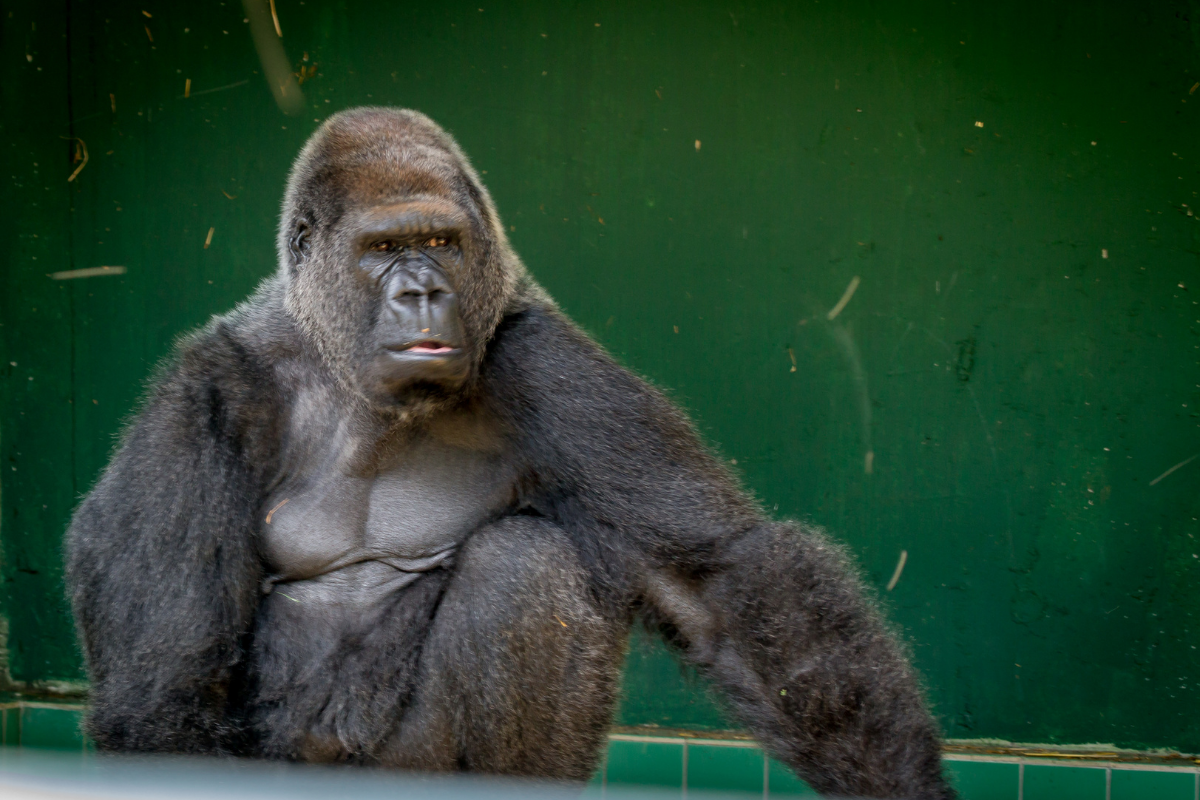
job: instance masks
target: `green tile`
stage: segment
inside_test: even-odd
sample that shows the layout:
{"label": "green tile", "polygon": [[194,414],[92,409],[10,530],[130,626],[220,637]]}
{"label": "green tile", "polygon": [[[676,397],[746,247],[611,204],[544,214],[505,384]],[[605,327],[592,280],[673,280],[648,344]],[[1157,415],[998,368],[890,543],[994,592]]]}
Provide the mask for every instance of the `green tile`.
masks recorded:
{"label": "green tile", "polygon": [[733,746],[695,743],[689,742],[687,746],[687,791],[721,791],[724,797],[761,797],[763,792],[764,760],[762,751],[756,747]]}
{"label": "green tile", "polygon": [[607,782],[608,786],[627,785],[658,786],[682,789],[683,769],[683,744],[616,740],[609,742],[607,757]]}
{"label": "green tile", "polygon": [[1019,766],[1015,763],[1004,763],[969,761],[953,761],[947,760],[943,762],[945,772],[959,793],[962,800],[1017,800],[1019,785]]}
{"label": "green tile", "polygon": [[1026,764],[1024,772],[1023,800],[1106,800],[1106,774],[1104,769],[1096,768]]}
{"label": "green tile", "polygon": [[1196,789],[1196,773],[1182,770],[1168,772],[1164,771],[1128,770],[1114,769],[1112,773],[1111,786],[1111,800],[1194,800]]}
{"label": "green tile", "polygon": [[769,798],[790,797],[797,797],[814,798],[818,797],[817,793],[788,767],[773,759],[768,760],[768,784],[766,793]]}
{"label": "green tile", "polygon": [[20,744],[24,747],[83,750],[83,735],[81,729],[82,711],[76,708],[22,707],[20,711]]}

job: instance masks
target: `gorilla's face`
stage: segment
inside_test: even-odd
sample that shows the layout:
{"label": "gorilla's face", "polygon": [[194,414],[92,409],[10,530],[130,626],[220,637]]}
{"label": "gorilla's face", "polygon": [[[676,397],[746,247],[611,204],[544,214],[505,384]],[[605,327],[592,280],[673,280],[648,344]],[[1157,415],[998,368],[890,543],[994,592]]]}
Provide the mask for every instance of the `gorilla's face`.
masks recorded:
{"label": "gorilla's face", "polygon": [[346,384],[374,405],[412,410],[435,408],[460,396],[470,385],[512,285],[504,256],[508,251],[485,192],[449,137],[422,116],[385,109],[365,109],[334,117],[311,140],[293,176],[285,209],[285,230],[290,232],[283,244],[288,307],[326,361]]}
{"label": "gorilla's face", "polygon": [[353,221],[347,261],[354,263],[356,276],[376,307],[368,317],[371,323],[360,346],[356,368],[359,386],[371,399],[384,403],[403,399],[412,393],[452,394],[466,382],[471,374],[473,342],[469,342],[462,322],[458,284],[464,279],[463,245],[468,221],[452,205],[425,200],[380,206],[365,210]]}

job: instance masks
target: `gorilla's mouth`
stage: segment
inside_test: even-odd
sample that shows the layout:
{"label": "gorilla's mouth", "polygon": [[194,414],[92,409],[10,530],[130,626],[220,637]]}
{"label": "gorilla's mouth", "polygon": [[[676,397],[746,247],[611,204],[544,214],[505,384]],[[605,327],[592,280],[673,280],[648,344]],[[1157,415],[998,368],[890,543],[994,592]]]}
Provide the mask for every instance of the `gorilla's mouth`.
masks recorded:
{"label": "gorilla's mouth", "polygon": [[387,349],[396,353],[406,353],[422,355],[450,355],[458,352],[459,348],[436,340],[423,340],[415,342],[396,345],[389,345]]}
{"label": "gorilla's mouth", "polygon": [[400,337],[383,345],[369,364],[363,378],[368,391],[385,403],[406,402],[415,398],[443,397],[457,390],[470,378],[471,363],[458,336],[441,339],[424,338],[430,334],[423,332],[423,338],[406,339]]}
{"label": "gorilla's mouth", "polygon": [[420,342],[407,348],[407,352],[439,355],[452,353],[457,349],[437,342]]}

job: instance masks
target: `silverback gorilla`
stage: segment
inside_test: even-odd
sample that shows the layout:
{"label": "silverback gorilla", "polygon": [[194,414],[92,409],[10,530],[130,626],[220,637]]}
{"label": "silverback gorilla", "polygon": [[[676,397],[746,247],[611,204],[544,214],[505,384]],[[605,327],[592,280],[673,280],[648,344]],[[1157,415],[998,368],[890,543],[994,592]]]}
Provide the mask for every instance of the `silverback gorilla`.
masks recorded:
{"label": "silverback gorilla", "polygon": [[698,439],[687,419],[658,392],[622,368],[568,320],[525,271],[479,178],[452,138],[421,113],[363,107],[332,116],[307,143],[290,176],[277,244],[279,268],[248,301],[183,340],[157,379],[107,470],[78,510],[67,536],[68,583],[92,683],[89,732],[101,749],[216,754],[587,779],[599,762],[611,716],[629,630],[641,618],[722,689],[732,711],[770,751],[825,794],[946,799],[938,737],[913,675],[839,548],[811,527],[769,521]]}

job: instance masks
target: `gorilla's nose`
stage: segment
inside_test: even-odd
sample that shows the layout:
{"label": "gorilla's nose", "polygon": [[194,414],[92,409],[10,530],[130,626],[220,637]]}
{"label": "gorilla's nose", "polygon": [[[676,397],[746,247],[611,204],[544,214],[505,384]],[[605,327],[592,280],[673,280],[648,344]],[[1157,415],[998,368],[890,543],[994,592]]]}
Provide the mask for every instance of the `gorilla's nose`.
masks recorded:
{"label": "gorilla's nose", "polygon": [[458,347],[461,343],[461,329],[456,296],[448,280],[437,269],[421,268],[414,270],[401,270],[393,279],[388,287],[387,304],[400,330],[401,336],[408,340],[427,339]]}
{"label": "gorilla's nose", "polygon": [[448,282],[439,270],[425,267],[415,270],[401,270],[396,276],[391,287],[393,301],[400,301],[406,297],[428,297],[439,293],[446,294],[452,294],[452,289]]}

